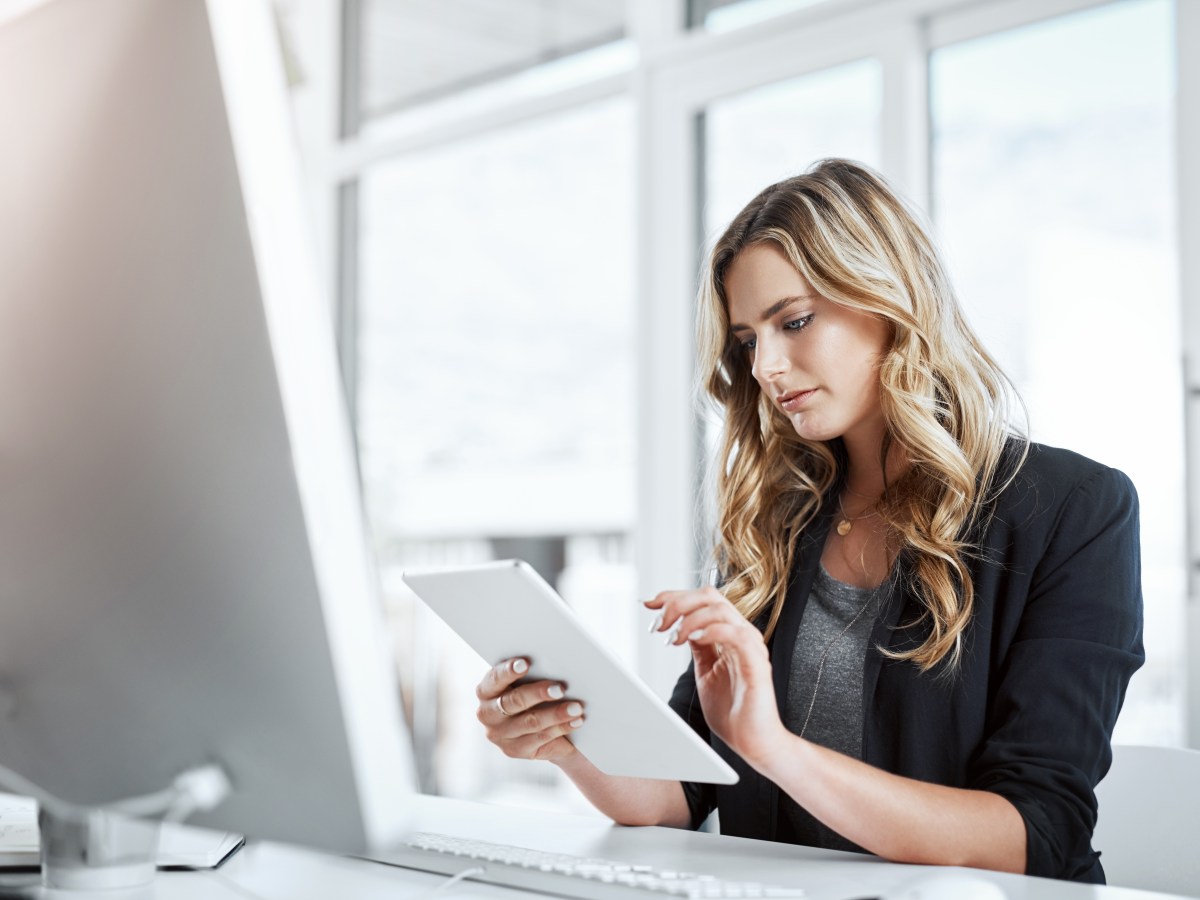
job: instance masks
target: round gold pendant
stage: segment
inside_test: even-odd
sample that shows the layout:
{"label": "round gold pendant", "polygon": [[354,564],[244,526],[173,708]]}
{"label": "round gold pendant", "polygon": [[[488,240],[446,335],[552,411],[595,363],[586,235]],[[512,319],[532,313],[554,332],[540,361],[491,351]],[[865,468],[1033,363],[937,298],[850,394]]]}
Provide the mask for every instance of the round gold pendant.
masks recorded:
{"label": "round gold pendant", "polygon": [[847,535],[852,530],[852,524],[850,520],[846,519],[842,519],[836,526],[837,533],[841,536]]}

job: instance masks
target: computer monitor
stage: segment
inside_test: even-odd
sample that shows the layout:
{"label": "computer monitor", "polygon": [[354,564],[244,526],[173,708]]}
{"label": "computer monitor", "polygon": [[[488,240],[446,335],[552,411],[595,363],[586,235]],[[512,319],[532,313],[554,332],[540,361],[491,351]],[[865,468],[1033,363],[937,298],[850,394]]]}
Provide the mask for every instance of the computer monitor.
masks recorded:
{"label": "computer monitor", "polygon": [[388,845],[402,834],[414,773],[363,521],[351,435],[338,373],[330,307],[317,280],[273,19],[265,0],[24,0],[0,22],[0,762],[67,801],[91,806],[162,789],[187,768],[216,761],[233,782],[230,797],[196,823],[351,853]]}

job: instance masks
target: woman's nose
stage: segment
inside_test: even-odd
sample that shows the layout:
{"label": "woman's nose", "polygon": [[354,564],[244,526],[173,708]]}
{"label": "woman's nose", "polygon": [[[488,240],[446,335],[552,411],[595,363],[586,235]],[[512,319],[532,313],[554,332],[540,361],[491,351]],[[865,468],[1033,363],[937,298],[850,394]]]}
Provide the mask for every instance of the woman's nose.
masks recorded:
{"label": "woman's nose", "polygon": [[783,374],[788,369],[788,360],[778,342],[760,339],[757,345],[752,372],[757,380],[769,382]]}

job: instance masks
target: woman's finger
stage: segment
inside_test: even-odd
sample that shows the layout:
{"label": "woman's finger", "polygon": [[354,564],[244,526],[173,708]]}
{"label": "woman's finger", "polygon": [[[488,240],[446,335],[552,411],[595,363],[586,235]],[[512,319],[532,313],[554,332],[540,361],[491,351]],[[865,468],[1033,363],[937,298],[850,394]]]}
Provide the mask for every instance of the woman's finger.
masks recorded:
{"label": "woman's finger", "polygon": [[712,654],[734,658],[738,670],[748,672],[757,665],[770,660],[766,645],[757,629],[752,629],[753,635],[748,634],[744,628],[724,622],[718,622],[693,632],[688,641],[695,653],[699,652],[703,658],[711,658]]}
{"label": "woman's finger", "polygon": [[[485,701],[480,707],[477,716],[487,728],[490,740],[510,740],[526,735],[536,733],[554,725],[579,717],[583,712],[583,704],[577,700],[567,700],[560,703],[543,703],[512,715],[493,712],[498,701]],[[506,709],[508,701],[502,701]]]}
{"label": "woman's finger", "polygon": [[[719,591],[711,587],[682,591],[667,591],[659,593],[653,600],[646,603],[649,608],[656,608],[660,610],[660,614],[651,627],[650,631],[664,631],[672,628],[679,617],[704,606],[726,607],[736,613],[736,609],[732,605]],[[658,604],[651,607],[651,603]]]}
{"label": "woman's finger", "polygon": [[579,726],[571,726],[571,722],[582,722],[584,715],[583,705],[578,701],[567,701],[560,704],[547,704],[517,716],[491,723],[487,728],[488,739],[504,749],[511,756],[517,747],[529,749],[531,737],[558,729],[558,733],[568,733]]}
{"label": "woman's finger", "polygon": [[512,688],[497,697],[496,707],[504,717],[516,717],[548,701],[562,700],[565,696],[565,685],[556,681],[540,681]]}
{"label": "woman's finger", "polygon": [[560,757],[566,752],[573,752],[575,748],[566,741],[566,736],[575,732],[585,722],[581,714],[562,722],[556,723],[540,731],[502,742],[500,746],[504,752],[512,758],[545,760]]}
{"label": "woman's finger", "polygon": [[[747,628],[756,639],[761,639],[761,633],[748,622],[729,604],[722,605],[710,604],[698,608],[680,617],[667,634],[667,644],[681,645],[693,639],[694,635],[718,623],[725,623],[734,628]],[[751,635],[747,633],[747,640]]]}
{"label": "woman's finger", "polygon": [[477,698],[482,701],[491,700],[508,690],[510,686],[528,673],[529,669],[529,661],[522,657],[515,657],[501,662],[489,669],[476,688]]}

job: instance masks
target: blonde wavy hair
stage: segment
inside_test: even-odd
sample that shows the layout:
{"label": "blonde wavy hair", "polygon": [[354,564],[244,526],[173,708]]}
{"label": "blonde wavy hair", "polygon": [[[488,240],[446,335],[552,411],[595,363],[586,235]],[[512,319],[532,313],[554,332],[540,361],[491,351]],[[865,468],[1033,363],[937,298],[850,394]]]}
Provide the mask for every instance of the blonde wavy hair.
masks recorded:
{"label": "blonde wavy hair", "polygon": [[885,653],[928,671],[949,656],[950,671],[956,669],[975,598],[967,564],[992,501],[1019,469],[1029,446],[1010,417],[1018,402],[1013,386],[967,324],[935,245],[918,217],[875,171],[849,160],[826,158],[802,174],[767,187],[737,215],[712,248],[700,294],[698,352],[702,385],[724,414],[724,430],[716,470],[717,516],[713,560],[723,579],[723,592],[749,620],[766,616],[766,637],[771,637],[780,616],[799,539],[846,476],[842,442],[805,441],[758,386],[744,351],[731,335],[725,279],[731,263],[747,246],[769,243],[779,249],[823,298],[887,322],[891,340],[879,364],[881,400],[887,428],[880,466],[894,444],[903,454],[908,471],[887,485],[879,506],[891,553],[904,555],[909,589],[921,600],[929,636],[912,650]]}

